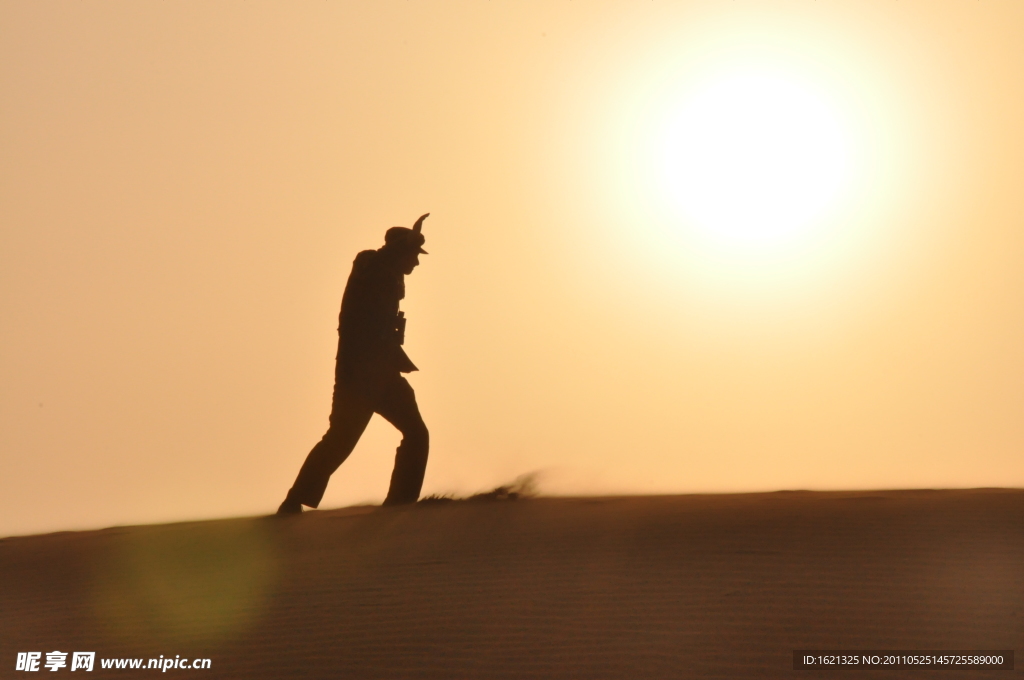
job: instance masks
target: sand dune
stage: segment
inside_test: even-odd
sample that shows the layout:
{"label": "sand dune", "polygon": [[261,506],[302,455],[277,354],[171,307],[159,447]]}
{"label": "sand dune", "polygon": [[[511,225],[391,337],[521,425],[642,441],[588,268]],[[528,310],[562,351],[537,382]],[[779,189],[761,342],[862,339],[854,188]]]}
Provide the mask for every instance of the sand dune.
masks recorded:
{"label": "sand dune", "polygon": [[[169,674],[216,678],[709,678],[861,676],[859,671],[793,670],[793,649],[1015,649],[1024,637],[1024,491],[987,489],[955,491],[816,492],[605,498],[541,498],[499,502],[455,502],[396,508],[354,507],[285,519],[253,518],[8,538],[0,541],[0,642],[4,677],[13,676],[18,651],[92,651],[101,658],[210,658],[210,670],[169,669]],[[945,677],[1014,676],[1021,671],[872,671],[872,678],[928,674]],[[96,661],[96,676],[152,677],[156,670],[103,670]]]}

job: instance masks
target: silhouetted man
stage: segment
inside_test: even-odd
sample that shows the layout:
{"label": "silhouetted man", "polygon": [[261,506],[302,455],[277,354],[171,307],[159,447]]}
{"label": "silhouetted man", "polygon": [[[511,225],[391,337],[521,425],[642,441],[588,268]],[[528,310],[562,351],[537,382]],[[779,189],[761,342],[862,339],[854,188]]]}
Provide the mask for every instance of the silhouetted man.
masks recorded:
{"label": "silhouetted man", "polygon": [[428,431],[420,415],[413,390],[402,374],[418,370],[403,350],[405,319],[398,305],[404,297],[404,279],[418,264],[425,240],[421,232],[422,224],[429,213],[420,217],[412,228],[396,227],[386,230],[384,247],[360,252],[355,258],[343,297],[339,321],[339,344],[336,360],[335,383],[329,429],[308,455],[277,514],[302,513],[302,504],[315,508],[319,505],[331,475],[349,456],[374,413],[380,414],[402,433],[403,439],[397,450],[395,464],[385,505],[412,503],[418,499],[425,471],[429,444]]}

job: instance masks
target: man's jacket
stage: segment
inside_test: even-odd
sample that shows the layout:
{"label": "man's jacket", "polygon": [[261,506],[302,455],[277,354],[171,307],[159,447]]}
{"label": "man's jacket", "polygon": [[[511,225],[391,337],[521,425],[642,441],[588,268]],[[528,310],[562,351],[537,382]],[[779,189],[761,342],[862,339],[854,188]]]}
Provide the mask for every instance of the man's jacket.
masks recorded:
{"label": "man's jacket", "polygon": [[336,367],[336,381],[351,387],[373,390],[398,374],[418,370],[402,349],[398,321],[399,303],[404,297],[404,274],[396,269],[388,255],[378,250],[367,250],[359,253],[355,258],[343,297],[339,320],[339,342]]}

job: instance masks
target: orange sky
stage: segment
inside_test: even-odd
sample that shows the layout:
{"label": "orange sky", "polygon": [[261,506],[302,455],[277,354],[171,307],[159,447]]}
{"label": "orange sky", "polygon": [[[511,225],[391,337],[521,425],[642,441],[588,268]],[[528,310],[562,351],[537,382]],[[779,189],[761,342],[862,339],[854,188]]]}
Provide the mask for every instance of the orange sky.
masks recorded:
{"label": "orange sky", "polygon": [[[407,351],[422,371],[410,377],[433,440],[424,493],[478,491],[533,470],[548,470],[541,487],[555,494],[1024,485],[1024,6],[1019,2],[413,2],[133,2],[0,4],[0,482],[0,535],[272,512],[328,422],[339,301],[354,253],[381,245],[384,230],[429,212],[424,263],[407,281]],[[768,59],[813,82],[850,122],[860,169],[826,243],[769,260],[719,260],[680,238],[652,194],[657,173],[636,160],[662,105],[720,66]],[[322,508],[383,499],[399,435],[377,418],[352,456],[332,480]]]}

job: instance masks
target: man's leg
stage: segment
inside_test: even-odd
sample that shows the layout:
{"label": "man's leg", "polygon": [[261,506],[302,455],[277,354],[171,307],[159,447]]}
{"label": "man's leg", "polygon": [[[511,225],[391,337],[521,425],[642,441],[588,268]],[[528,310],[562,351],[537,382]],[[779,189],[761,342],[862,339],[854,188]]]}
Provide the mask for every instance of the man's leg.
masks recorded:
{"label": "man's leg", "polygon": [[387,387],[374,409],[402,433],[403,438],[397,450],[395,464],[387,497],[383,505],[391,505],[417,502],[422,485],[427,461],[429,446],[429,434],[418,409],[413,389],[405,378],[400,377]]}
{"label": "man's leg", "polygon": [[281,509],[282,514],[301,510],[297,503],[315,508],[319,505],[331,475],[348,457],[360,438],[373,414],[373,410],[364,398],[336,385],[334,393],[329,430],[309,453]]}

